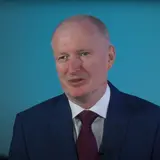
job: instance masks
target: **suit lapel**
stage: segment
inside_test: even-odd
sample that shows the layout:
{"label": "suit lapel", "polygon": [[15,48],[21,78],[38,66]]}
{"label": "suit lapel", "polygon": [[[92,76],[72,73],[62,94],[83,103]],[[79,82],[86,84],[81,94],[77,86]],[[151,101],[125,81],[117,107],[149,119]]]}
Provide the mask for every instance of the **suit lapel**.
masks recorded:
{"label": "suit lapel", "polygon": [[77,159],[76,148],[74,139],[73,134],[73,124],[71,112],[68,101],[65,95],[63,93],[59,99],[56,105],[54,107],[53,105],[53,110],[51,111],[50,120],[50,133],[52,138],[51,139],[52,156],[53,157],[52,159],[65,160],[63,159],[75,160]]}
{"label": "suit lapel", "polygon": [[[100,148],[101,156],[101,160],[118,160],[120,155],[121,150],[125,141],[126,136],[128,127],[130,112],[125,101],[123,97],[123,94],[121,93],[109,82],[109,85],[111,89],[111,95],[107,114],[107,118],[105,119],[104,126],[104,130],[102,144]],[[54,105],[50,111],[49,122],[50,131],[48,137],[50,139],[50,152],[49,152],[52,158],[52,159],[56,159],[63,160],[67,158],[67,159],[72,160],[77,160],[76,145],[74,140],[73,131],[73,125],[72,116],[68,101],[65,95],[66,94],[62,94],[59,98],[56,104],[54,102],[53,105]]]}
{"label": "suit lapel", "polygon": [[103,154],[102,156],[102,160],[104,159],[111,160],[118,160],[119,156],[120,156],[121,148],[122,148],[125,141],[129,119],[129,111],[127,111],[127,109],[122,93],[120,93],[109,81],[109,85],[111,89],[111,94],[110,101],[108,109],[107,116],[104,123],[104,130],[102,144],[100,150]]}

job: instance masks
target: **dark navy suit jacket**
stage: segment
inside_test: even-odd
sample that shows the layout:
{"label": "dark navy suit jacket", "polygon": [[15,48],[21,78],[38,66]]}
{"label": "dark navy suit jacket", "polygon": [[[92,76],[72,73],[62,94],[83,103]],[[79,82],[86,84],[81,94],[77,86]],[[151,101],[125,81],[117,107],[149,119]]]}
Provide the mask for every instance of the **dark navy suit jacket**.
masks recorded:
{"label": "dark navy suit jacket", "polygon": [[[100,151],[101,160],[160,160],[160,108],[157,106],[147,101],[141,99],[137,97],[126,94],[121,92],[116,88],[109,82],[109,85],[111,89],[111,96],[108,110],[107,117],[104,124],[104,130],[102,143]],[[71,112],[67,98],[64,93],[62,95],[55,97],[22,112],[17,114],[14,126],[12,139],[9,154],[9,160],[78,160],[77,156],[75,143],[73,133],[73,125]]]}

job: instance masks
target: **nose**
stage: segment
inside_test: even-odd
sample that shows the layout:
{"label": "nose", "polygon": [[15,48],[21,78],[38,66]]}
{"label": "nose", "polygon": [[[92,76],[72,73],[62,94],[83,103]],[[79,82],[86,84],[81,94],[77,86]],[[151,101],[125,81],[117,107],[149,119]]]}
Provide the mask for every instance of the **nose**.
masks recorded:
{"label": "nose", "polygon": [[79,70],[80,70],[80,68],[82,64],[82,62],[80,58],[76,57],[75,58],[71,58],[69,61],[68,67],[68,71],[71,73],[73,73]]}

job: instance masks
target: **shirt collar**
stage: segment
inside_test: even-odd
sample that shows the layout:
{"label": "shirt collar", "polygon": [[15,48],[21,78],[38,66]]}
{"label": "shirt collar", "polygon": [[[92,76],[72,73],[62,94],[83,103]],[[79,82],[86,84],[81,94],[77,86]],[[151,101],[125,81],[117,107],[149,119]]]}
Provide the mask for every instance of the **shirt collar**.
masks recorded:
{"label": "shirt collar", "polygon": [[[108,84],[105,92],[101,99],[92,107],[89,109],[87,110],[90,110],[96,113],[100,116],[104,118],[106,118],[106,115],[108,108],[110,97],[110,88]],[[72,114],[72,118],[74,118],[85,109],[76,104],[69,100],[69,102],[71,109]]]}

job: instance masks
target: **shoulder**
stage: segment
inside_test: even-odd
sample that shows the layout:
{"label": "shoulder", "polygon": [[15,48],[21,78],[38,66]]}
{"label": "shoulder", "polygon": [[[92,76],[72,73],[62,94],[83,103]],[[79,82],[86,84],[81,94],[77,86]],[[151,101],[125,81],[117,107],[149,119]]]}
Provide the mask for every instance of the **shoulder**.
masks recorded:
{"label": "shoulder", "polygon": [[55,110],[59,101],[63,100],[64,94],[60,94],[62,95],[59,95],[44,101],[29,108],[25,110],[18,113],[17,116],[22,118],[24,120],[31,119],[29,120],[34,119],[39,119],[44,118],[48,115],[46,114],[49,114],[52,109],[53,112],[54,108]]}
{"label": "shoulder", "polygon": [[150,116],[150,118],[158,120],[160,123],[160,106],[149,101],[134,95],[129,94],[122,92],[121,93],[124,99],[127,104],[127,105],[132,112],[133,113],[136,115],[142,115],[149,118]]}
{"label": "shoulder", "polygon": [[111,94],[112,92],[113,96],[117,98],[117,97],[123,101],[123,105],[125,105],[125,109],[126,109],[133,114],[138,115],[150,116],[155,117],[160,119],[160,106],[157,105],[149,101],[139,97],[138,96],[129,94],[122,91],[117,88],[109,81],[109,85],[111,89]]}

